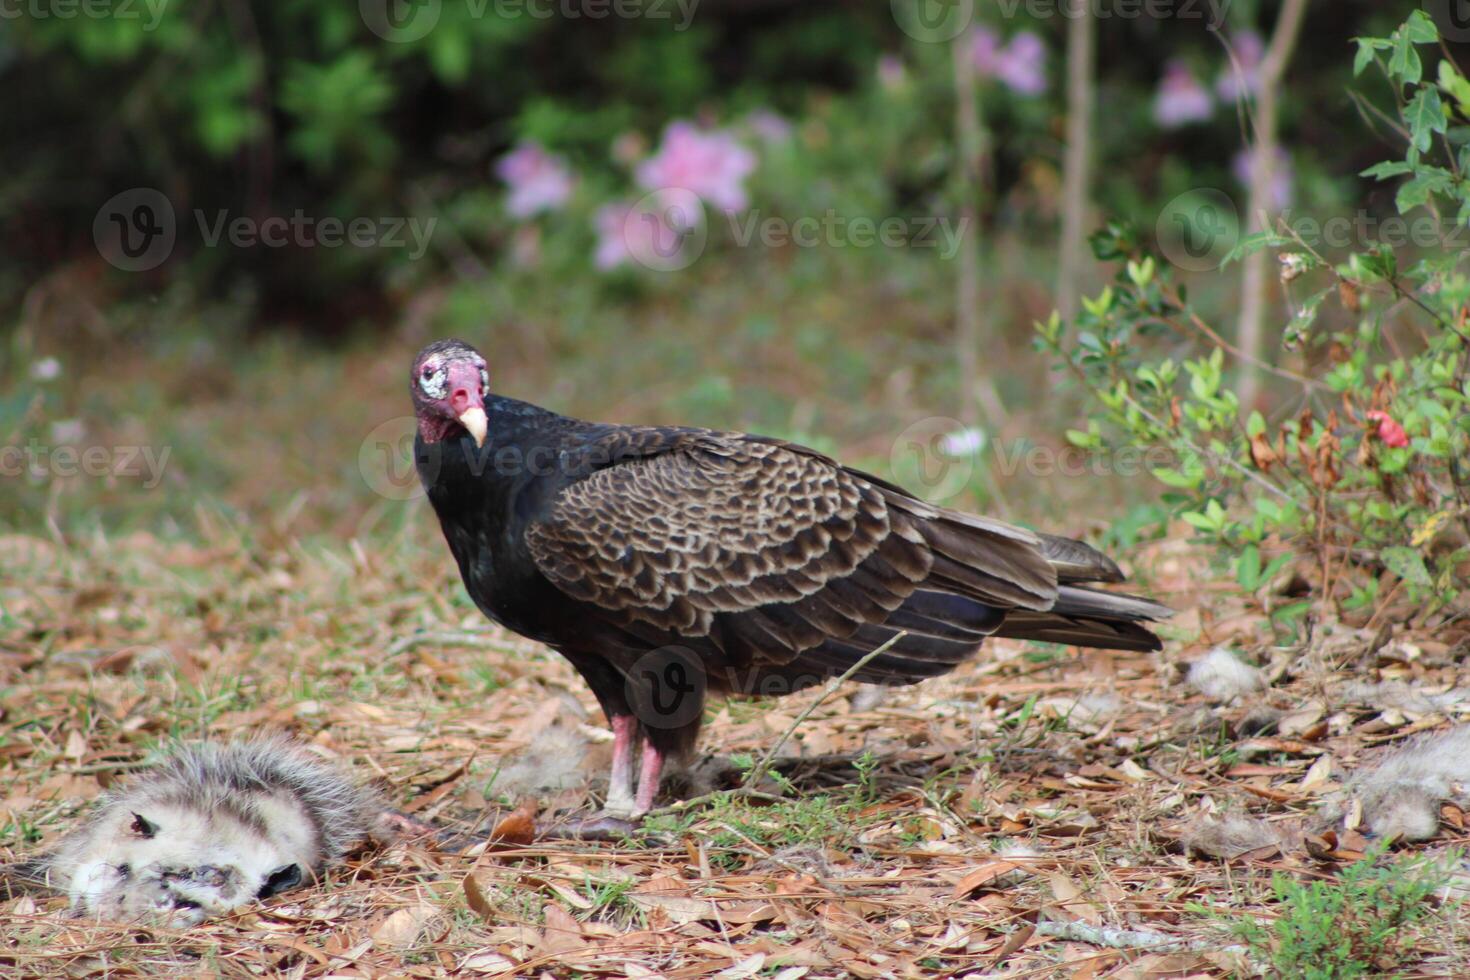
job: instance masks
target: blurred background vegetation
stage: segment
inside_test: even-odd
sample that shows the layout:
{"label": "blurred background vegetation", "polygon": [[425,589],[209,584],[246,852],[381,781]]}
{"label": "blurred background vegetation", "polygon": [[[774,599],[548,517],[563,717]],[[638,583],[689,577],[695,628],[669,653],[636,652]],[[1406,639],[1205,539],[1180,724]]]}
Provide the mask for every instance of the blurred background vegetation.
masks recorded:
{"label": "blurred background vegetation", "polygon": [[[171,453],[154,487],[147,475],[68,476],[46,462],[5,478],[0,523],[69,533],[89,523],[179,528],[200,500],[261,519],[282,531],[356,533],[413,509],[378,485],[362,447],[409,410],[401,379],[414,348],[436,335],[461,335],[487,351],[498,390],[576,415],[751,429],[801,439],[913,482],[896,436],[946,418],[946,465],[969,452],[949,501],[1128,541],[1165,531],[1170,513],[1147,473],[1066,475],[1003,464],[1035,446],[1060,446],[1098,410],[1086,386],[1034,350],[1033,324],[1099,290],[1114,272],[1088,256],[1070,267],[1058,257],[1107,218],[1130,225],[1149,249],[1170,201],[1204,187],[1247,214],[1263,60],[1291,2],[1090,2],[1086,39],[1066,3],[959,3],[940,8],[963,22],[932,27],[930,0],[649,0],[617,6],[592,0],[112,1],[37,0],[0,19],[0,77],[9,96],[0,117],[0,291],[4,320],[0,439],[9,447],[147,446]],[[1395,191],[1361,172],[1402,150],[1402,130],[1391,117],[1401,84],[1353,67],[1355,36],[1389,36],[1414,6],[1363,1],[1309,4],[1273,88],[1270,208],[1315,216],[1395,214]],[[1240,272],[1177,268],[1192,309],[1230,334],[1242,302]],[[1293,310],[1273,274],[1264,285],[1267,360],[1311,367],[1312,350],[1280,355],[1280,333]],[[1089,110],[1079,195],[1065,193],[1069,118]],[[142,258],[118,255],[120,236],[156,233],[163,200],[171,234]],[[1274,418],[1295,408],[1275,375],[1245,406]],[[658,195],[693,182],[703,210],[690,216]],[[865,241],[852,223],[898,220],[892,241]],[[1328,330],[1350,328],[1356,313],[1338,305],[1320,311]],[[329,221],[360,225],[361,241],[330,240]],[[667,235],[698,248],[648,259]],[[767,236],[803,222],[814,240]],[[1193,355],[1193,341],[1175,337],[1162,352]],[[966,248],[949,232],[971,220]]]}

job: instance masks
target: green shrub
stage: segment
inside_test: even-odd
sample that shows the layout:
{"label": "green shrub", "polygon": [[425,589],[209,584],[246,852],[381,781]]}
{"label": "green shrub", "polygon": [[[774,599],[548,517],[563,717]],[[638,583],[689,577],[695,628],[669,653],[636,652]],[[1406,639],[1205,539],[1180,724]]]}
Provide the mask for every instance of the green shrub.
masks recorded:
{"label": "green shrub", "polygon": [[[1115,280],[1068,325],[1055,316],[1038,326],[1039,343],[1092,392],[1101,410],[1087,430],[1068,433],[1074,445],[1114,453],[1120,443],[1144,449],[1151,474],[1167,487],[1164,497],[1177,515],[1229,555],[1238,583],[1249,592],[1265,586],[1290,557],[1310,557],[1320,563],[1322,595],[1346,608],[1379,607],[1396,595],[1433,608],[1451,602],[1470,582],[1470,278],[1458,267],[1470,209],[1470,83],[1447,56],[1430,80],[1417,50],[1438,40],[1432,22],[1418,11],[1389,37],[1360,38],[1356,71],[1377,66],[1399,97],[1383,118],[1396,118],[1407,140],[1403,156],[1369,168],[1364,175],[1400,182],[1395,206],[1402,216],[1423,207],[1422,216],[1452,215],[1453,235],[1409,259],[1387,244],[1366,242],[1340,260],[1331,260],[1287,224],[1241,241],[1231,258],[1264,248],[1276,249],[1294,313],[1280,335],[1286,349],[1303,351],[1308,375],[1276,369],[1296,386],[1298,397],[1273,418],[1243,407],[1226,383],[1227,340],[1190,305],[1186,292],[1148,251],[1131,225],[1113,222],[1091,239],[1098,259],[1122,263]],[[1156,339],[1166,334],[1195,339],[1199,357],[1158,357]],[[1317,315],[1329,303],[1340,304],[1350,329],[1319,329]],[[1344,567],[1380,573],[1342,577]],[[1388,325],[1407,327],[1390,338]]]}
{"label": "green shrub", "polygon": [[[1398,975],[1393,971],[1410,956],[1409,943],[1415,925],[1434,912],[1429,900],[1446,877],[1439,864],[1423,858],[1381,863],[1375,854],[1344,868],[1339,880],[1302,883],[1280,873],[1273,876],[1272,886],[1278,914],[1274,921],[1245,917],[1231,924],[1231,931],[1247,944],[1256,963],[1269,964],[1267,975],[1292,980],[1339,980],[1367,976],[1382,977]],[[1206,913],[1219,918],[1219,912]]]}

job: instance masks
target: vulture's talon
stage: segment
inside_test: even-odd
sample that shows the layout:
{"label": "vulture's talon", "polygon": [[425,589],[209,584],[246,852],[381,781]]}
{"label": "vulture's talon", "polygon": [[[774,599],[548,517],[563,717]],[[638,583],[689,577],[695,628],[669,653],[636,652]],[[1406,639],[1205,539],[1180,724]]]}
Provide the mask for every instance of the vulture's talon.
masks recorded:
{"label": "vulture's talon", "polygon": [[604,813],[574,820],[548,828],[541,836],[548,839],[616,842],[637,835],[642,821],[625,818]]}

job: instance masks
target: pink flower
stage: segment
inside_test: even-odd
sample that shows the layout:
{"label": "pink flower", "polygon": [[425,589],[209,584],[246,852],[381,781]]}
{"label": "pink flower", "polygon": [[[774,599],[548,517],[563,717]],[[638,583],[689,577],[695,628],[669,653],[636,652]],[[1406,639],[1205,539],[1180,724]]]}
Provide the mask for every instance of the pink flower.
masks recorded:
{"label": "pink flower", "polygon": [[989,78],[995,76],[1001,50],[1000,39],[994,31],[986,27],[980,26],[973,29],[971,33],[971,55],[977,73],[982,77]]}
{"label": "pink flower", "polygon": [[1189,123],[1206,120],[1212,115],[1214,106],[1210,93],[1196,78],[1187,64],[1176,60],[1168,63],[1154,98],[1153,115],[1156,123],[1166,129],[1175,129]]}
{"label": "pink flower", "polygon": [[594,216],[593,224],[598,236],[598,241],[594,257],[594,264],[598,269],[609,270],[632,260],[624,232],[624,228],[632,208],[626,204],[613,203],[602,206]]}
{"label": "pink flower", "polygon": [[1260,84],[1260,67],[1264,56],[1265,46],[1260,36],[1255,31],[1245,30],[1233,40],[1234,54],[1239,70],[1234,62],[1226,65],[1216,82],[1216,90],[1222,101],[1233,102],[1244,96],[1257,94]]}
{"label": "pink flower", "polygon": [[[1281,210],[1290,204],[1293,194],[1294,174],[1291,158],[1284,149],[1278,147],[1271,179],[1271,205],[1274,210]],[[1241,184],[1248,189],[1251,185],[1251,174],[1254,158],[1254,150],[1247,149],[1239,152],[1232,159],[1231,172]]]}
{"label": "pink flower", "polygon": [[527,141],[520,144],[496,163],[495,172],[510,188],[506,204],[507,211],[514,217],[527,218],[543,211],[553,211],[565,204],[572,191],[574,178],[562,157],[549,154],[537,143]]}
{"label": "pink flower", "polygon": [[613,203],[601,207],[594,216],[594,226],[599,238],[593,261],[598,269],[609,270],[631,262],[655,270],[677,269],[689,264],[683,260],[693,254],[688,251],[690,244],[703,245],[697,235],[704,223],[702,204],[692,193],[681,190],[652,193],[635,204]]}
{"label": "pink flower", "polygon": [[891,53],[884,53],[878,60],[876,67],[876,74],[880,87],[885,91],[891,92],[900,90],[906,87],[908,83],[908,72],[901,58]]}
{"label": "pink flower", "polygon": [[743,180],[756,168],[756,157],[729,133],[722,131],[702,131],[689,122],[677,121],[667,126],[658,152],[640,164],[636,171],[637,183],[650,190],[681,188],[691,191],[713,206],[725,211],[742,210],[749,203]]}
{"label": "pink flower", "polygon": [[744,122],[749,131],[766,143],[781,143],[790,138],[792,131],[792,124],[776,112],[766,109],[756,109],[746,115]]}
{"label": "pink flower", "polygon": [[996,73],[998,78],[1015,92],[1024,95],[1039,95],[1046,91],[1047,85],[1045,70],[1046,50],[1039,36],[1029,31],[1023,31],[1016,34],[1001,53]]}
{"label": "pink flower", "polygon": [[1395,448],[1401,448],[1410,446],[1410,440],[1401,424],[1395,420],[1386,412],[1379,410],[1367,411],[1367,419],[1371,422],[1377,422],[1376,433],[1377,437],[1387,446]]}
{"label": "pink flower", "polygon": [[971,32],[971,54],[977,74],[982,78],[999,80],[1017,94],[1032,96],[1044,93],[1048,87],[1045,71],[1046,51],[1040,37],[1029,31],[1018,32],[1006,46],[1001,46],[998,36],[988,28],[978,27]]}

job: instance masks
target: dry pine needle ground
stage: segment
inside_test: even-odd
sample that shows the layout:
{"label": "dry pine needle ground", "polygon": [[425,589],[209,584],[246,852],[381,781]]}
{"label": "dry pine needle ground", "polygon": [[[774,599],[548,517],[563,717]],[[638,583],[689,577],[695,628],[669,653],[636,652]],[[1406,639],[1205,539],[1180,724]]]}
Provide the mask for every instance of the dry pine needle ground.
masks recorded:
{"label": "dry pine needle ground", "polygon": [[[292,731],[384,786],[403,808],[452,828],[507,827],[512,843],[482,854],[452,855],[409,844],[358,855],[323,883],[185,933],[73,921],[57,898],[19,897],[4,910],[0,955],[6,975],[447,976],[534,975],[725,976],[1224,976],[1250,968],[1218,923],[1190,909],[1195,902],[1231,915],[1270,914],[1269,874],[1329,875],[1366,844],[1361,835],[1322,838],[1317,813],[1374,746],[1454,720],[1460,706],[1427,696],[1464,685],[1454,634],[1375,636],[1341,625],[1306,649],[1270,647],[1259,616],[1203,589],[1200,560],[1180,544],[1159,544],[1135,556],[1135,571],[1182,611],[1163,655],[1081,653],[999,643],[954,675],[898,692],[850,686],[822,705],[784,748],[770,789],[787,802],[723,800],[658,818],[648,840],[617,845],[525,839],[523,802],[540,808],[540,825],[595,802],[607,747],[592,698],[557,656],[487,627],[461,595],[423,517],[388,539],[338,550],[261,544],[223,518],[201,517],[200,534],[172,542],[141,534],[61,542],[19,535],[0,540],[0,768],[0,858],[8,860],[55,836],[109,783],[143,762],[166,738],[227,738],[259,727]],[[741,754],[759,756],[816,694],[781,701],[717,706],[704,741],[721,749],[686,776],[689,795],[734,785]],[[1220,705],[1185,684],[1183,665],[1226,642],[1257,657],[1271,686]],[[1188,852],[1207,814],[1238,815],[1272,831],[1229,861]],[[1420,975],[1446,975],[1466,949],[1456,911],[1414,941]],[[1449,806],[1436,850],[1459,836],[1464,814]],[[1274,734],[1242,735],[1242,721],[1267,713]]]}

